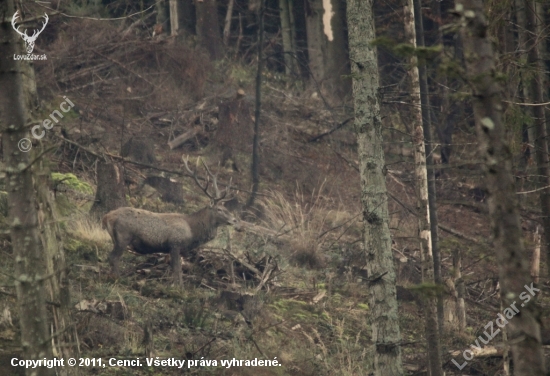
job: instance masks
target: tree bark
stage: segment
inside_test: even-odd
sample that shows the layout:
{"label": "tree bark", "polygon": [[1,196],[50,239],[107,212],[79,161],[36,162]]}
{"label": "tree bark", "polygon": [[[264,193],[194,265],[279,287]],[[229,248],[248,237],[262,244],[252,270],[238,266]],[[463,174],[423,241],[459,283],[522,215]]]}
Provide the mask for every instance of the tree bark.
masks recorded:
{"label": "tree bark", "polygon": [[[0,14],[7,16],[0,20],[0,128],[2,132],[3,151],[6,170],[6,185],[8,193],[8,218],[12,245],[16,262],[14,276],[18,302],[21,333],[21,344],[27,360],[36,360],[46,358],[50,359],[53,357],[46,307],[45,283],[48,276],[44,274],[45,257],[40,242],[38,228],[38,219],[36,207],[36,194],[33,188],[32,170],[29,165],[30,161],[29,154],[21,151],[18,146],[19,141],[27,136],[25,107],[20,62],[13,59],[14,54],[20,54],[19,37],[12,29],[9,16],[16,12],[13,0],[0,3]],[[54,375],[56,370],[43,367],[27,370],[27,375]]]}
{"label": "tree bark", "polygon": [[216,0],[203,0],[201,1],[195,0],[196,12],[196,20],[197,36],[199,43],[209,54],[212,59],[217,60],[221,59],[223,56],[223,47],[221,35],[219,27],[217,5]]}
{"label": "tree bark", "polygon": [[246,204],[246,208],[251,208],[254,203],[259,187],[260,180],[259,171],[259,148],[261,105],[261,96],[262,76],[264,60],[263,56],[264,22],[265,0],[260,0],[259,7],[257,14],[259,28],[258,29],[258,60],[256,80],[256,89],[255,114],[253,144],[251,169],[252,187],[251,193]]}
{"label": "tree bark", "polygon": [[378,93],[379,83],[376,47],[370,44],[375,38],[375,28],[373,12],[373,0],[348,0],[347,13],[353,91],[355,110],[355,129],[357,133],[361,181],[361,199],[363,207],[364,239],[364,248],[366,253],[368,273],[370,279],[369,294],[369,310],[368,320],[372,331],[373,353],[373,375],[378,376],[403,375],[400,341],[401,341],[396,294],[396,277],[391,245],[385,176],[385,162],[382,143],[382,128]]}
{"label": "tree bark", "polygon": [[324,60],[325,64],[324,72],[328,93],[330,93],[330,97],[336,100],[341,100],[351,93],[351,81],[348,77],[350,72],[347,45],[347,40],[345,32],[345,1],[341,0],[324,0],[324,7],[323,21],[324,31],[324,39],[326,42],[325,52],[326,51]]}
{"label": "tree bark", "polygon": [[178,34],[179,26],[179,17],[178,0],[169,0],[170,25],[171,31],[171,36],[175,36]]}
{"label": "tree bark", "polygon": [[[421,95],[420,81],[417,56],[413,54],[410,58],[409,74],[411,86],[411,116],[413,132],[412,139],[415,164],[415,186],[417,198],[417,209],[419,224],[419,235],[421,254],[422,283],[429,285],[435,285],[430,218],[430,213],[428,197],[428,178],[426,164],[426,154],[424,138],[422,104]],[[431,374],[433,376],[443,376],[441,363],[440,344],[437,314],[437,295],[429,291],[424,298],[425,329],[428,346],[428,356]],[[409,43],[416,47],[415,14],[413,0],[406,0],[404,8],[405,35]]]}
{"label": "tree bark", "polygon": [[[512,152],[505,142],[504,129],[502,118],[503,106],[501,98],[502,90],[496,79],[495,58],[488,32],[488,24],[484,14],[482,0],[457,0],[455,9],[460,13],[466,61],[467,78],[473,89],[475,122],[480,148],[480,153],[484,160],[485,181],[489,196],[488,202],[493,232],[493,240],[499,267],[499,280],[501,288],[501,297],[504,307],[511,307],[520,300],[518,298],[531,284],[527,259],[523,245],[515,183],[512,173]],[[507,326],[513,356],[515,376],[541,376],[546,374],[540,330],[533,298],[529,302],[521,304],[520,313],[511,318]]]}
{"label": "tree bark", "polygon": [[122,168],[118,164],[103,162],[102,160],[97,167],[97,189],[94,203],[90,211],[90,214],[96,217],[100,218],[108,212],[117,208],[127,206],[126,195],[123,172]]}
{"label": "tree bark", "polygon": [[[528,63],[533,70],[530,86],[530,93],[532,96],[532,103],[544,103],[543,82],[542,74],[543,70],[538,46],[540,34],[537,25],[537,20],[536,3],[530,0],[525,0],[526,27],[528,59]],[[550,164],[547,136],[546,122],[544,106],[533,106],[535,142],[535,154],[538,173],[539,187],[545,187],[550,186]],[[550,192],[548,189],[540,189],[539,196],[542,214],[542,221],[544,229],[544,236],[543,249],[547,256],[547,265],[550,268]],[[550,270],[548,268],[548,275],[550,275]]]}
{"label": "tree bark", "polygon": [[223,36],[223,42],[225,46],[228,46],[229,42],[230,35],[231,29],[231,25],[233,10],[235,0],[229,0],[226,16],[224,25]]}
{"label": "tree bark", "polygon": [[[428,180],[428,197],[433,263],[434,281],[436,285],[442,286],[441,263],[439,244],[437,205],[437,201],[435,169],[432,127],[432,123],[430,107],[431,107],[428,82],[427,77],[427,68],[425,62],[420,62],[418,68],[419,72],[421,103],[423,129],[424,133],[426,159]],[[421,9],[421,0],[414,0],[414,7],[417,45],[421,47],[425,47],[423,20]],[[443,336],[444,322],[444,307],[442,295],[440,291],[437,295],[437,318],[439,337]]]}
{"label": "tree bark", "polygon": [[292,12],[291,3],[289,0],[279,0],[279,5],[281,25],[281,29],[283,45],[283,49],[285,68],[285,72],[287,76],[297,75],[298,73],[296,67],[296,53],[294,47],[295,41],[293,38],[291,24],[291,17],[290,13]]}
{"label": "tree bark", "polygon": [[324,77],[324,63],[323,40],[322,13],[323,13],[322,0],[305,0],[306,10],[305,9],[306,17],[307,47],[310,75],[317,84],[321,84]]}
{"label": "tree bark", "polygon": [[[163,31],[167,33],[168,32],[167,27],[167,22],[169,19],[169,15],[168,8],[166,4],[166,0],[159,0],[156,4],[157,14],[156,18],[157,28],[154,28],[161,31],[157,33],[159,34]],[[160,28],[157,27],[160,26]]]}
{"label": "tree bark", "polygon": [[[59,224],[59,218],[50,188],[50,170],[45,160],[41,160],[35,166],[35,191],[37,192],[38,214],[40,238],[46,259],[46,273],[53,276],[48,279],[47,289],[50,301],[58,302],[59,306],[52,306],[53,326],[54,330],[58,335],[52,341],[55,356],[64,358],[66,363],[69,358],[77,358],[80,352],[78,336],[72,315],[72,310],[65,256]],[[79,375],[79,367],[60,367],[56,370],[60,376]]]}

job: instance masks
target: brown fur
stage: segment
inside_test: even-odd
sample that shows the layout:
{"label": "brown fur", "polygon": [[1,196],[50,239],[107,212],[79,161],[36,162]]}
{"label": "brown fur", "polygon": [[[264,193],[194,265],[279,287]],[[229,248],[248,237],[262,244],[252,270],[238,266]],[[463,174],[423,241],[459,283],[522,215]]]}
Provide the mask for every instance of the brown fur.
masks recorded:
{"label": "brown fur", "polygon": [[215,238],[218,226],[227,224],[235,226],[240,231],[240,221],[234,216],[222,205],[218,205],[211,207],[206,207],[190,215],[174,213],[155,213],[144,210],[126,207],[114,210],[106,214],[102,220],[103,227],[107,230],[114,244],[113,250],[108,257],[114,274],[119,275],[118,262],[123,252],[128,246],[136,252],[141,254],[160,253],[169,253],[171,257],[171,265],[176,282],[181,284],[182,280],[180,255],[188,256],[191,251],[201,245]]}

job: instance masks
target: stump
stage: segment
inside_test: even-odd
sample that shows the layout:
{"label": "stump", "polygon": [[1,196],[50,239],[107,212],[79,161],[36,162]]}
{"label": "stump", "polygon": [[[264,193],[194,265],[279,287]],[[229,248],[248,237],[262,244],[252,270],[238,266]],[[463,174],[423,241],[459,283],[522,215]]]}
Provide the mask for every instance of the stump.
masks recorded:
{"label": "stump", "polygon": [[246,154],[251,155],[252,151],[253,131],[253,121],[252,110],[249,104],[241,95],[237,95],[235,98],[219,104],[219,124],[213,141],[215,145],[220,151],[220,161],[223,166],[229,161],[233,169],[239,172],[235,159],[235,154],[239,152]]}
{"label": "stump", "polygon": [[184,192],[181,183],[172,180],[172,179],[160,176],[148,176],[144,181],[144,183],[156,189],[161,196],[162,201],[167,202],[178,204],[184,203],[184,198],[183,200]]}
{"label": "stump", "polygon": [[147,164],[154,164],[156,161],[154,154],[154,148],[153,144],[151,140],[146,140],[131,138],[122,146],[121,152],[121,156],[126,158],[126,157],[136,162]]}
{"label": "stump", "polygon": [[100,162],[97,167],[97,178],[98,184],[94,203],[90,211],[91,215],[97,218],[100,218],[110,211],[118,208],[127,206],[123,172],[122,168],[118,164],[104,162]]}

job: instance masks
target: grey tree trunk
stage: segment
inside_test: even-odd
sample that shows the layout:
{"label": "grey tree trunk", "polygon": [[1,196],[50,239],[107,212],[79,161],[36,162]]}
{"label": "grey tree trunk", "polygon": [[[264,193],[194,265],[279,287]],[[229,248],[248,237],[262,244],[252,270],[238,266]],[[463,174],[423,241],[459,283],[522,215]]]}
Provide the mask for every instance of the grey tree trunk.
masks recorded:
{"label": "grey tree trunk", "polygon": [[[528,52],[528,63],[533,70],[530,85],[530,93],[532,96],[532,102],[536,104],[544,102],[543,81],[542,73],[544,68],[543,67],[538,45],[539,43],[539,29],[537,26],[537,19],[536,2],[529,0],[525,0],[524,5],[526,20],[526,27],[527,43],[526,48]],[[535,153],[538,173],[539,187],[545,187],[550,186],[550,163],[545,114],[544,106],[539,105],[533,107],[535,142]],[[542,221],[544,229],[544,236],[543,249],[547,256],[547,264],[550,268],[550,190],[546,189],[540,189],[539,194],[542,216]],[[550,276],[550,269],[548,269],[548,272]]]}
{"label": "grey tree trunk", "polygon": [[170,25],[171,31],[171,36],[174,36],[178,34],[179,26],[179,12],[178,5],[179,1],[177,0],[169,0]]}
{"label": "grey tree trunk", "polygon": [[159,24],[162,28],[161,30],[167,33],[168,33],[168,21],[170,16],[169,14],[169,10],[165,0],[160,0],[156,3],[156,7],[157,13],[156,19],[157,27]]}
{"label": "grey tree trunk", "polygon": [[481,155],[484,159],[485,181],[489,196],[488,202],[493,231],[493,239],[499,266],[499,278],[503,307],[510,307],[521,302],[520,313],[511,318],[506,326],[513,355],[515,376],[539,376],[546,375],[546,370],[541,342],[540,328],[533,299],[526,303],[522,303],[518,296],[531,286],[531,280],[522,238],[515,183],[512,173],[512,153],[505,141],[502,117],[503,107],[501,98],[502,90],[496,79],[495,58],[488,32],[488,24],[484,14],[482,0],[456,0],[456,8],[460,13],[464,43],[467,77],[474,92],[474,112]]}
{"label": "grey tree trunk", "polygon": [[[0,19],[0,94],[0,128],[2,132],[3,151],[6,170],[6,185],[8,193],[8,217],[13,250],[16,259],[14,274],[19,311],[21,334],[21,343],[25,358],[35,360],[52,357],[52,351],[46,307],[45,280],[46,276],[44,272],[45,258],[40,242],[38,228],[38,220],[36,208],[36,196],[33,186],[32,170],[29,166],[30,161],[29,154],[21,152],[18,146],[19,141],[27,136],[26,122],[27,116],[25,108],[20,62],[13,60],[13,54],[20,54],[18,35],[12,29],[9,16]],[[14,15],[15,11],[13,0],[0,2],[0,15]],[[41,368],[27,370],[27,375],[55,375],[55,369]]]}
{"label": "grey tree trunk", "polygon": [[229,0],[224,26],[223,35],[223,42],[226,47],[229,43],[230,34],[231,28],[231,24],[233,12],[234,4],[235,0]]}
{"label": "grey tree trunk", "polygon": [[322,0],[305,0],[306,10],[306,21],[307,45],[309,68],[312,77],[319,85],[325,76],[324,65],[323,36],[323,30],[322,17],[323,13]]}
{"label": "grey tree trunk", "polygon": [[[417,56],[413,54],[410,58],[409,74],[411,86],[411,115],[413,133],[412,138],[415,167],[415,186],[417,198],[417,209],[419,224],[419,236],[421,253],[422,283],[429,285],[434,285],[434,270],[428,194],[428,177],[426,163],[426,154],[424,138],[423,120],[420,81]],[[437,315],[437,296],[430,290],[423,298],[424,302],[425,328],[428,345],[428,359],[432,376],[443,376],[441,363],[440,344]],[[405,0],[404,5],[404,18],[405,34],[408,42],[416,48],[415,14],[413,0]]]}
{"label": "grey tree trunk", "polygon": [[259,5],[259,9],[257,9],[258,29],[258,51],[257,49],[258,59],[256,82],[255,117],[254,126],[253,144],[251,170],[252,190],[246,204],[246,208],[251,208],[253,205],[259,189],[260,178],[259,173],[259,147],[261,107],[261,96],[262,76],[264,61],[263,55],[264,23],[265,0],[260,0]]}
{"label": "grey tree trunk", "polygon": [[298,73],[296,67],[296,54],[294,46],[295,42],[292,32],[291,23],[291,15],[292,9],[291,7],[292,3],[288,0],[279,0],[279,5],[283,46],[284,59],[285,65],[285,72],[287,76],[297,75]]}
{"label": "grey tree trunk", "polygon": [[[324,38],[326,42],[325,71],[326,88],[331,98],[337,101],[341,100],[351,92],[351,81],[348,77],[350,72],[345,31],[345,1],[341,0],[332,0],[323,2],[325,7],[323,16]],[[328,21],[327,13],[331,13],[331,17]]]}
{"label": "grey tree trunk", "polygon": [[361,187],[361,199],[363,207],[364,241],[370,283],[368,292],[370,309],[368,319],[372,333],[373,351],[374,355],[372,375],[383,376],[403,375],[400,343],[401,339],[399,326],[396,293],[396,277],[391,245],[385,176],[385,162],[382,141],[382,128],[378,93],[379,83],[376,47],[370,44],[375,38],[375,29],[373,11],[373,0],[349,0],[347,6],[347,15],[349,38],[350,59],[355,112],[355,129],[357,134],[360,165]]}
{"label": "grey tree trunk", "polygon": [[[72,311],[64,250],[60,235],[59,218],[49,185],[49,169],[45,160],[41,160],[35,166],[35,184],[34,188],[37,193],[39,227],[40,231],[40,238],[46,259],[46,273],[53,276],[47,280],[48,299],[60,305],[52,307],[53,323],[54,331],[59,334],[52,340],[55,352],[66,361],[70,358],[77,358],[80,352],[78,336],[72,315]],[[59,367],[57,371],[60,376],[79,375],[79,367]]]}
{"label": "grey tree trunk", "polygon": [[[443,284],[441,272],[441,259],[439,245],[438,221],[435,176],[435,167],[433,155],[434,151],[433,143],[432,122],[430,107],[431,106],[427,76],[427,68],[425,62],[421,62],[418,67],[419,72],[422,116],[424,134],[426,158],[428,181],[428,196],[431,236],[434,270],[434,281],[436,285],[441,286]],[[421,0],[414,0],[414,7],[417,45],[421,47],[425,47],[423,19],[421,9]],[[443,336],[444,324],[444,307],[442,295],[440,291],[437,295],[437,320],[439,333],[439,337]]]}

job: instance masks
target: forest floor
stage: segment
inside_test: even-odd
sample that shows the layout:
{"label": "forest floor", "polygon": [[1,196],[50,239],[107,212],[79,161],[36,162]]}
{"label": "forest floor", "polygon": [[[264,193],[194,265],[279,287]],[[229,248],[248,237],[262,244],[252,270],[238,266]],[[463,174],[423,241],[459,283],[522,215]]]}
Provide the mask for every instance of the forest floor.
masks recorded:
{"label": "forest floor", "polygon": [[[71,297],[82,357],[122,360],[140,358],[143,366],[81,367],[82,375],[175,375],[180,373],[234,375],[369,375],[368,278],[362,249],[360,192],[356,142],[353,127],[351,102],[325,98],[314,88],[305,89],[269,72],[264,77],[261,125],[261,180],[257,211],[244,217],[250,224],[243,233],[230,228],[219,229],[217,238],[199,249],[194,257],[184,260],[184,288],[172,287],[166,257],[159,255],[140,256],[127,251],[121,260],[122,276],[116,279],[110,275],[107,257],[113,246],[108,235],[87,212],[94,198],[97,158],[85,150],[121,156],[122,146],[131,138],[152,146],[156,170],[124,162],[128,204],[153,211],[190,213],[209,203],[191,178],[183,176],[182,156],[202,157],[224,185],[231,180],[239,203],[246,202],[250,188],[250,162],[251,140],[240,140],[249,136],[254,112],[254,65],[226,60],[213,64],[185,43],[171,39],[147,40],[131,35],[123,43],[113,39],[108,26],[98,30],[96,24],[83,22],[78,27],[79,39],[69,39],[77,27],[70,24],[51,27],[48,64],[36,63],[36,79],[42,102],[38,119],[48,115],[65,94],[76,105],[73,111],[49,132],[46,142],[59,145],[50,157],[67,261],[70,265]],[[450,282],[453,271],[452,252],[460,250],[466,289],[467,328],[462,334],[450,323],[442,336],[443,362],[447,374],[496,375],[502,370],[501,335],[486,346],[495,346],[496,353],[473,358],[460,373],[451,359],[463,364],[462,351],[469,348],[500,310],[497,267],[477,157],[474,130],[463,124],[455,134],[452,164],[441,166],[437,181],[443,277]],[[383,108],[391,232],[399,285],[398,294],[405,366],[409,375],[426,374],[426,348],[421,291],[412,159],[405,151],[410,144],[406,125],[387,108]],[[8,364],[12,355],[20,353],[16,303],[12,295],[0,294],[0,373],[17,374]],[[146,176],[170,177],[183,187],[183,203],[164,202],[159,191],[142,183]],[[522,195],[522,212],[526,248],[531,256],[538,212],[534,195]],[[14,260],[8,239],[2,239],[0,285],[8,286]],[[221,366],[221,360],[276,359],[280,366],[267,367]],[[197,362],[191,367],[147,366],[145,358],[152,356]],[[167,142],[197,126],[201,131],[177,149],[170,150]],[[548,318],[548,290],[542,278],[541,315]],[[225,104],[240,102],[237,112],[223,112]],[[545,256],[541,256],[541,275],[546,275]],[[244,89],[244,97],[236,99],[237,90]],[[58,141],[62,135],[74,144]],[[534,183],[523,182],[525,191]],[[86,46],[78,44],[83,39],[90,41]]]}

